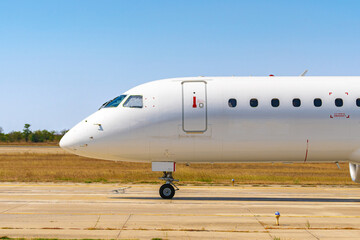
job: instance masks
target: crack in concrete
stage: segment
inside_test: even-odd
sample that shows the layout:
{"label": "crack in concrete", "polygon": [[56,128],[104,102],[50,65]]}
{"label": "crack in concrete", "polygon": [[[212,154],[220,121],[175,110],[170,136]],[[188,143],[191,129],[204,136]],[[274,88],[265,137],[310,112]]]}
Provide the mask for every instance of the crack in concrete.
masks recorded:
{"label": "crack in concrete", "polygon": [[5,214],[7,212],[17,208],[22,207],[30,203],[28,202],[24,203],[26,204],[22,204],[18,206],[13,207],[3,211],[4,212],[0,212],[0,214]]}
{"label": "crack in concrete", "polygon": [[319,238],[314,234],[309,231],[309,229],[305,228],[306,232],[307,232],[312,236],[318,240],[321,239]]}
{"label": "crack in concrete", "polygon": [[98,224],[101,217],[101,216],[100,214],[93,228],[95,229],[97,225]]}
{"label": "crack in concrete", "polygon": [[129,215],[122,227],[119,232],[116,238],[116,239],[120,239],[119,238],[121,234],[122,230],[124,230],[124,228],[127,223],[132,215],[133,214],[129,214]]}
{"label": "crack in concrete", "polygon": [[273,237],[269,231],[270,230],[266,229],[266,227],[264,223],[260,221],[256,215],[248,208],[246,208],[253,216],[257,221],[264,229],[266,233],[270,236],[270,239],[273,239]]}

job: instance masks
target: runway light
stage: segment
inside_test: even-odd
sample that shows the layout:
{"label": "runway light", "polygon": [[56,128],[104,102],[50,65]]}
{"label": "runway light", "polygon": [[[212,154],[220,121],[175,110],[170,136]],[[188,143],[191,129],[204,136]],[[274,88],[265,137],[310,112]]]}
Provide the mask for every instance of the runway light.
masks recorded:
{"label": "runway light", "polygon": [[276,211],[275,214],[276,221],[276,225],[279,226],[279,224],[280,212]]}
{"label": "runway light", "polygon": [[235,179],[232,179],[232,186],[234,186]]}

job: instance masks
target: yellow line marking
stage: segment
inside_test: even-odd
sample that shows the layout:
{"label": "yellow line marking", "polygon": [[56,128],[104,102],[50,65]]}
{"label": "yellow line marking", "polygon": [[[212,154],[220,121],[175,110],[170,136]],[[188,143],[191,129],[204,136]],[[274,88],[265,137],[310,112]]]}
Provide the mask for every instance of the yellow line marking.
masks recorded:
{"label": "yellow line marking", "polygon": [[[130,186],[133,188],[158,188],[158,185],[149,185],[127,184],[103,184],[105,185],[97,184],[80,184],[78,185],[63,185],[55,184],[53,185],[49,184],[45,185],[41,184],[0,184],[0,187],[60,187],[77,188],[81,188],[98,187],[107,188],[123,186]],[[319,189],[324,190],[322,189],[333,190],[360,190],[359,188],[342,188],[344,187],[335,188],[331,187],[331,188],[313,186],[315,187],[303,187],[299,186],[287,187],[274,187],[270,186],[266,187],[254,186],[238,186],[234,187],[224,186],[181,186],[181,188],[186,189],[223,189],[237,190],[242,189],[257,189],[255,190],[264,189],[280,189],[284,190],[293,189]]]}
{"label": "yellow line marking", "polygon": [[[131,215],[144,216],[196,216],[201,217],[205,216],[216,217],[255,217],[253,216],[260,217],[269,217],[274,218],[274,215],[264,214],[209,214],[162,214],[150,213],[146,214],[136,213],[138,214],[133,214]],[[92,216],[96,215],[97,216],[101,215],[116,216],[126,216],[130,214],[128,213],[78,213],[68,212],[70,213],[63,212],[45,213],[29,212],[25,213],[15,212],[6,212],[1,214],[14,215],[75,215]],[[316,215],[312,216],[306,215],[282,215],[283,219],[284,217],[295,218],[360,218],[360,215],[348,216],[330,216]]]}

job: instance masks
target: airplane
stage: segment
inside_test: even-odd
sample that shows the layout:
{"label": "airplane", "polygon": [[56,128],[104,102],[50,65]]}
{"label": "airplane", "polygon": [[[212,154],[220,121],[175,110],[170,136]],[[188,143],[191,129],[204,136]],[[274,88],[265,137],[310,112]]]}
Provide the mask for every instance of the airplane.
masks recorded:
{"label": "airplane", "polygon": [[67,132],[60,142],[61,148],[78,155],[93,158],[117,161],[151,162],[153,171],[163,172],[161,179],[166,182],[159,190],[160,196],[165,199],[172,199],[177,189],[173,173],[176,169],[176,163],[245,163],[298,162],[302,163],[313,162],[334,162],[345,161],[349,162],[350,176],[354,182],[360,183],[360,77],[284,76],[279,77],[271,75],[263,77],[194,77],[165,79],[149,82],[135,87],[102,105],[99,110],[87,117]]}

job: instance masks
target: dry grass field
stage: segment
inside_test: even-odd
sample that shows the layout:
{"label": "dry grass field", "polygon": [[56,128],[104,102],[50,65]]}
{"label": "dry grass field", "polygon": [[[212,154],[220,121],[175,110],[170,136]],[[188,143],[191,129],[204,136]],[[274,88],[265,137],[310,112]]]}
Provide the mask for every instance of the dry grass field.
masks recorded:
{"label": "dry grass field", "polygon": [[[60,149],[49,148],[49,152],[24,151],[20,150],[10,151],[0,151],[0,181],[5,182],[80,182],[84,183],[97,182],[106,183],[110,182],[129,183],[162,183],[158,178],[162,173],[151,171],[151,165],[147,163],[116,162],[85,158],[57,151]],[[191,164],[189,167],[184,164],[178,164],[176,173],[174,174],[175,178],[179,179],[181,184],[220,184],[231,185],[231,179],[235,179],[236,184],[279,184],[283,185],[292,184],[300,185],[315,184],[354,184],[349,177],[348,163],[340,163],[341,169],[338,169],[335,164],[319,164],[315,163],[297,164],[283,164],[279,163],[275,164],[268,163],[264,164],[254,163],[250,164]]]}

